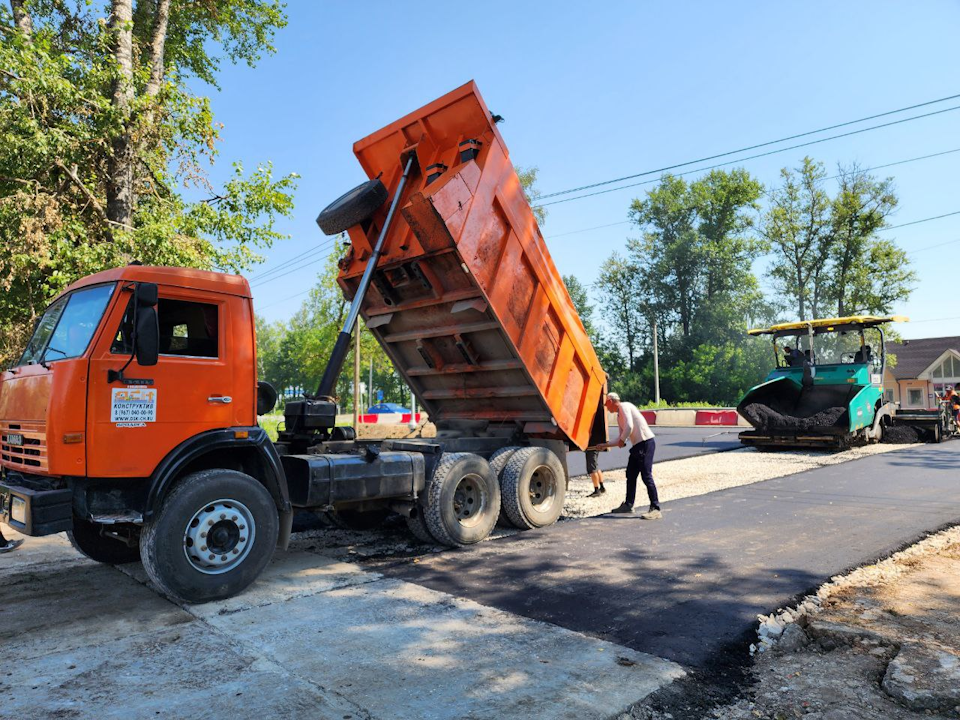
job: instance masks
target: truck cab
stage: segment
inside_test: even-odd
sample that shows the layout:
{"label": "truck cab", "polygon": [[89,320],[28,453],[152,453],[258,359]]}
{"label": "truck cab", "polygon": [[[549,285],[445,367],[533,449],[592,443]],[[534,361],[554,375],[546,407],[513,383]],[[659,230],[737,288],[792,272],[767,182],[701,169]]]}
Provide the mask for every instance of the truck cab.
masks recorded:
{"label": "truck cab", "polygon": [[137,543],[141,527],[158,512],[167,490],[179,477],[213,467],[253,471],[281,515],[290,511],[275,449],[256,421],[258,396],[252,299],[248,281],[238,276],[190,269],[129,265],[88,276],[68,287],[45,309],[21,358],[0,376],[0,520],[26,535],[44,535],[67,530],[78,549],[97,560],[116,562],[139,559]]}

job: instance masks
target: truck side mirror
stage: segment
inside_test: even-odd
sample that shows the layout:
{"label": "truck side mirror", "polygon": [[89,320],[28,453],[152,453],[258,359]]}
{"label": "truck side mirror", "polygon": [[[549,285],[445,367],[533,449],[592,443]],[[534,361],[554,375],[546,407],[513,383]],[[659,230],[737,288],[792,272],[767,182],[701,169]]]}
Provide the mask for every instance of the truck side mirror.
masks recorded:
{"label": "truck side mirror", "polygon": [[138,364],[142,366],[152,366],[157,364],[159,353],[159,327],[157,310],[158,298],[158,288],[156,284],[150,283],[141,283],[138,288],[137,293],[136,326],[136,356]]}

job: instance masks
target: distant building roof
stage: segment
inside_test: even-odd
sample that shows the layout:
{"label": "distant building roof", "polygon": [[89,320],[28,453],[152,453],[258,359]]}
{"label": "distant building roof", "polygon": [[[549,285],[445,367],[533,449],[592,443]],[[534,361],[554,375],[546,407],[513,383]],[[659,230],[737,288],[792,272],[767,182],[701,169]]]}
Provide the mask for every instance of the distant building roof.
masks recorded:
{"label": "distant building roof", "polygon": [[951,337],[929,338],[907,340],[888,346],[888,351],[896,356],[897,360],[896,365],[891,371],[897,380],[917,378],[947,350],[952,349],[960,354],[960,335]]}

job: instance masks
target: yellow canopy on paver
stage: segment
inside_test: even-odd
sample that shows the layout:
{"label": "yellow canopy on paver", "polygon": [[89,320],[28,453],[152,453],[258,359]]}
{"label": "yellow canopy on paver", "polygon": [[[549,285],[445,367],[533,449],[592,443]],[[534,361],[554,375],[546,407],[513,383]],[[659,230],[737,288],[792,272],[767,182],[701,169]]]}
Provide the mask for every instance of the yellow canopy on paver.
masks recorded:
{"label": "yellow canopy on paver", "polygon": [[870,327],[893,322],[908,322],[910,318],[903,316],[890,316],[882,317],[865,315],[839,318],[817,319],[777,324],[767,328],[760,328],[748,330],[749,335],[762,335],[794,330],[805,331],[827,328],[831,329],[836,326],[842,326],[857,325],[863,327]]}

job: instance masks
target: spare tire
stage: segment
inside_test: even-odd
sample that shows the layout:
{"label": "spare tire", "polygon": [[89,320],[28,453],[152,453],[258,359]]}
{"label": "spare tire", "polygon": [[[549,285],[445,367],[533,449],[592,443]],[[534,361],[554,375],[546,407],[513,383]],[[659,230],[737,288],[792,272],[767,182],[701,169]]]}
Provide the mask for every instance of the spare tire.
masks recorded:
{"label": "spare tire", "polygon": [[349,191],[328,205],[319,215],[316,221],[322,231],[327,235],[334,235],[362,222],[367,219],[386,202],[388,195],[386,187],[379,179],[373,179],[358,186]]}

